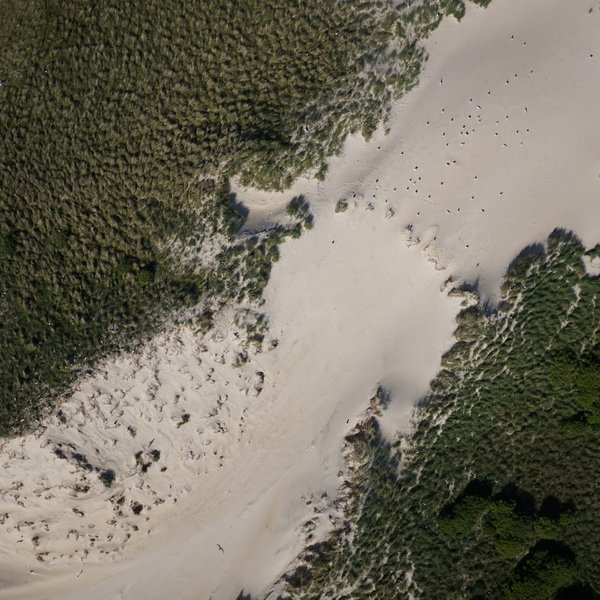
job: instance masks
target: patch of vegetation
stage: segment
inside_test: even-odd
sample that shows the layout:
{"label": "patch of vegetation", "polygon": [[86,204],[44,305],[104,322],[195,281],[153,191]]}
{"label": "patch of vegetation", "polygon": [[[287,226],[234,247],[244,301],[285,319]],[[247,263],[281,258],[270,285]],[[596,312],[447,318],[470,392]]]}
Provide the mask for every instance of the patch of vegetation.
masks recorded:
{"label": "patch of vegetation", "polygon": [[502,590],[503,595],[506,600],[544,600],[554,598],[558,591],[572,583],[576,572],[575,557],[568,547],[558,542],[550,541],[541,541],[518,564],[510,581]]}
{"label": "patch of vegetation", "polygon": [[[268,327],[268,320],[265,314],[252,309],[247,308],[236,312],[235,321],[236,326],[245,331],[246,339],[246,344],[253,344],[257,349],[261,349]],[[248,356],[245,351],[239,354],[237,359],[238,367],[247,362]]]}
{"label": "patch of vegetation", "polygon": [[132,501],[131,504],[131,509],[133,513],[133,514],[138,515],[142,512],[143,508],[142,504],[136,501]]}
{"label": "patch of vegetation", "polygon": [[286,208],[286,211],[289,217],[300,222],[308,229],[312,228],[313,224],[313,216],[310,210],[310,205],[304,196],[300,195],[293,198],[288,204]]}
{"label": "patch of vegetation", "polygon": [[342,198],[337,201],[335,209],[336,214],[337,213],[341,213],[346,211],[348,207],[348,203],[347,199],[343,198]]}
{"label": "patch of vegetation", "polygon": [[375,420],[368,421],[353,440],[359,467],[348,506],[348,520],[327,545],[307,553],[305,566],[289,576],[289,596],[296,598],[401,598],[534,599],[595,598],[600,590],[600,530],[597,516],[600,512],[600,430],[597,423],[600,383],[597,366],[600,349],[600,279],[588,276],[583,265],[584,247],[574,235],[557,229],[543,246],[530,247],[513,262],[502,286],[502,301],[495,312],[471,306],[458,317],[457,343],[443,358],[443,367],[417,411],[417,424],[401,455],[402,470],[398,470],[394,452],[381,441]]}
{"label": "patch of vegetation", "polygon": [[116,475],[113,469],[108,469],[100,472],[99,477],[100,481],[108,488],[110,488],[116,479]]}
{"label": "patch of vegetation", "polygon": [[186,424],[190,421],[190,414],[186,413],[184,413],[181,417],[177,425],[178,428]]}
{"label": "patch of vegetation", "polygon": [[552,496],[546,497],[542,502],[540,508],[536,511],[535,500],[532,495],[512,484],[506,485],[496,494],[492,496],[493,483],[488,481],[473,480],[455,500],[442,509],[438,522],[438,530],[442,533],[450,536],[471,534],[475,527],[479,527],[484,538],[493,544],[497,553],[507,559],[523,557],[534,543],[559,537],[562,528],[566,525],[576,510],[570,502],[562,503]]}
{"label": "patch of vegetation", "polygon": [[[0,4],[0,187],[0,435],[18,432],[40,418],[75,378],[111,352],[127,350],[165,324],[166,318],[192,315],[199,329],[209,328],[214,311],[230,300],[259,301],[279,244],[287,235],[300,235],[301,223],[247,239],[238,235],[243,219],[229,188],[229,178],[236,174],[244,184],[281,190],[303,173],[324,177],[327,157],[338,153],[348,132],[371,134],[388,113],[391,100],[415,86],[424,57],[418,42],[436,26],[449,4],[448,0],[427,0],[416,7],[387,0],[282,2],[251,0],[224,2],[219,0],[121,1],[8,0]],[[305,228],[313,224],[309,213],[302,218]]]}

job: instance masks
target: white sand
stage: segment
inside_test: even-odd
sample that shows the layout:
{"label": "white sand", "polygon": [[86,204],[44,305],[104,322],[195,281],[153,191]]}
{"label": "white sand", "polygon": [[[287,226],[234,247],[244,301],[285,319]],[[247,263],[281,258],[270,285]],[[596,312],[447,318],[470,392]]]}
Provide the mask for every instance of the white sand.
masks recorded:
{"label": "white sand", "polygon": [[[600,122],[594,111],[600,88],[600,5],[594,0],[495,0],[487,10],[471,8],[460,25],[448,19],[427,44],[432,55],[421,83],[396,109],[389,136],[378,135],[368,144],[357,138],[350,140],[322,185],[300,180],[291,193],[279,195],[240,190],[240,197],[252,208],[250,228],[282,217],[284,203],[295,193],[306,192],[316,214],[316,227],[297,241],[286,241],[265,296],[271,326],[264,352],[248,351],[248,363],[234,366],[245,345],[232,308],[205,340],[185,328],[156,338],[141,354],[109,361],[99,373],[83,383],[63,408],[68,426],[52,419],[43,433],[6,442],[1,450],[0,513],[1,598],[88,599],[231,599],[242,589],[259,594],[285,570],[310,534],[314,540],[325,534],[336,511],[332,501],[344,477],[343,437],[364,411],[379,381],[393,390],[393,404],[386,430],[407,426],[412,405],[424,392],[449,344],[459,301],[442,291],[448,276],[479,281],[483,293],[493,298],[506,265],[524,245],[541,240],[557,225],[574,229],[590,246],[600,239]],[[93,468],[113,469],[118,477],[109,491],[72,457],[73,453],[84,455]],[[342,195],[351,201],[346,213],[334,214],[334,204]],[[144,473],[134,457],[138,451],[150,465]],[[131,513],[131,500],[143,504],[141,515]],[[155,448],[162,454],[156,464],[148,457]],[[109,499],[126,495],[123,508]],[[54,455],[59,442],[66,459]],[[191,415],[188,423],[178,426],[184,413]],[[91,485],[88,491],[75,492],[75,486]],[[278,347],[266,350],[276,337]]]}

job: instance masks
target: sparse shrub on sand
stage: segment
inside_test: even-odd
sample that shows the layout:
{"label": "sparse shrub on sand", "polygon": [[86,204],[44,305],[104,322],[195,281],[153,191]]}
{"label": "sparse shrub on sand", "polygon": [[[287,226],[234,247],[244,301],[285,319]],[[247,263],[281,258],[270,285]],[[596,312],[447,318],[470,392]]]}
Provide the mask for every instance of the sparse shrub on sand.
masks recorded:
{"label": "sparse shrub on sand", "polygon": [[131,509],[134,515],[138,515],[142,512],[143,508],[142,504],[136,501],[132,501],[131,504]]}
{"label": "sparse shrub on sand", "polygon": [[99,477],[100,481],[106,486],[104,487],[110,488],[114,482],[116,478],[116,473],[112,469],[108,469],[100,472]]}
{"label": "sparse shrub on sand", "polygon": [[304,196],[300,195],[293,198],[288,204],[286,208],[286,211],[289,217],[294,220],[303,224],[305,228],[310,229],[313,227],[314,218],[310,210],[310,205]]}
{"label": "sparse shrub on sand", "polygon": [[178,428],[186,424],[190,421],[190,414],[188,413],[184,413],[181,417],[177,425]]}
{"label": "sparse shrub on sand", "polygon": [[336,204],[335,211],[337,213],[345,212],[346,211],[348,207],[348,203],[347,199],[343,198],[342,198],[338,200]]}

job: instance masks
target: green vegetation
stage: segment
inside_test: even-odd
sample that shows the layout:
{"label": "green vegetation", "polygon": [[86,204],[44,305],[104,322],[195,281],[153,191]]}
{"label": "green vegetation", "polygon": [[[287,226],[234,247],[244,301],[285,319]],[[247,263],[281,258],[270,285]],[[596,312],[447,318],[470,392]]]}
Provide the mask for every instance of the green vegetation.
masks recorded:
{"label": "green vegetation", "polygon": [[178,428],[188,423],[190,419],[190,414],[186,413],[184,413],[181,417],[177,425]]}
{"label": "green vegetation", "polygon": [[111,468],[103,471],[99,474],[99,478],[106,487],[110,488],[114,482],[116,478],[115,472]]}
{"label": "green vegetation", "polygon": [[287,204],[286,211],[289,217],[302,223],[306,229],[312,229],[314,219],[310,211],[310,207],[309,203],[304,196],[296,196]]}
{"label": "green vegetation", "polygon": [[[287,2],[248,0],[157,1],[8,0],[0,4],[0,210],[0,356],[0,435],[16,432],[39,418],[72,380],[110,352],[128,349],[164,324],[167,318],[192,318],[199,328],[209,328],[214,311],[230,300],[259,301],[283,237],[300,235],[301,223],[260,235],[240,236],[242,221],[228,178],[237,174],[246,185],[282,189],[304,172],[324,177],[327,157],[338,152],[348,132],[370,134],[389,111],[390,101],[415,85],[424,54],[417,42],[435,26],[450,4],[447,0],[427,0],[414,7],[385,0]],[[313,224],[308,212],[300,219],[306,228]]]}
{"label": "green vegetation", "polygon": [[[593,599],[600,595],[600,529],[597,522],[600,511],[600,430],[598,426],[600,395],[600,278],[587,275],[583,264],[584,248],[573,235],[557,229],[549,238],[546,246],[529,247],[513,262],[505,279],[498,310],[469,307],[459,315],[455,346],[443,357],[443,368],[417,410],[417,425],[399,459],[397,447],[390,448],[380,439],[376,419],[368,420],[352,439],[360,466],[356,475],[345,524],[327,544],[308,549],[305,566],[290,574],[288,588],[292,598],[368,598],[481,599],[485,598],[530,600]],[[600,246],[587,253],[596,255]]]}
{"label": "green vegetation", "polygon": [[539,540],[549,540],[560,536],[560,532],[570,521],[575,509],[571,503],[562,503],[553,496],[545,497],[537,511],[534,497],[526,491],[520,489],[511,483],[507,485],[495,495],[491,495],[495,485],[490,481],[472,480],[461,494],[441,511],[437,525],[439,531],[444,534],[453,536],[471,534],[476,526],[480,528],[484,538],[493,544],[497,554],[505,558],[516,558],[524,556],[532,545]]}
{"label": "green vegetation", "polygon": [[133,513],[133,514],[138,515],[142,512],[143,508],[142,504],[136,501],[132,501],[131,504],[131,509]]}
{"label": "green vegetation", "polygon": [[503,588],[503,596],[508,600],[542,600],[555,597],[556,593],[572,583],[576,573],[575,558],[567,547],[557,542],[542,542],[533,548],[529,554],[517,565],[515,572],[509,584]]}
{"label": "green vegetation", "polygon": [[335,209],[336,214],[337,213],[341,213],[346,211],[348,207],[348,203],[347,199],[343,198],[342,198],[337,201]]}

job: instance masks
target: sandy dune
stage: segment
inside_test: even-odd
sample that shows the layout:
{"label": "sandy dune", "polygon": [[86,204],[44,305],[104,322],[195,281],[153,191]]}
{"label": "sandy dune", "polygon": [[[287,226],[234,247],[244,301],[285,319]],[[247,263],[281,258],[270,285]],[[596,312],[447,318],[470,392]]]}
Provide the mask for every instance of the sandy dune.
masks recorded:
{"label": "sandy dune", "polygon": [[[343,438],[365,411],[379,383],[391,388],[393,400],[385,431],[408,427],[411,409],[437,371],[442,353],[449,347],[460,298],[447,296],[449,278],[477,281],[484,296],[494,298],[505,266],[524,245],[543,239],[557,225],[574,229],[589,246],[600,240],[600,126],[595,105],[600,91],[600,3],[587,0],[495,0],[487,10],[471,8],[461,24],[448,19],[427,44],[431,56],[420,85],[396,107],[387,135],[381,131],[368,143],[353,137],[332,164],[326,182],[299,181],[286,195],[237,190],[250,209],[250,229],[284,217],[284,204],[296,193],[306,193],[315,211],[315,227],[298,240],[286,241],[265,295],[269,329],[261,349],[245,343],[244,321],[253,318],[243,307],[231,307],[206,337],[185,328],[159,336],[139,354],[111,360],[80,385],[59,414],[37,433],[7,442],[1,448],[0,507],[1,598],[234,599],[241,589],[261,594],[285,570],[307,540],[322,537],[337,517],[334,499],[348,469],[342,455]],[[98,475],[112,469],[115,481],[107,488]],[[333,211],[340,197],[349,202],[346,212]]]}

